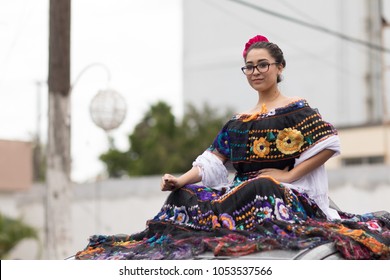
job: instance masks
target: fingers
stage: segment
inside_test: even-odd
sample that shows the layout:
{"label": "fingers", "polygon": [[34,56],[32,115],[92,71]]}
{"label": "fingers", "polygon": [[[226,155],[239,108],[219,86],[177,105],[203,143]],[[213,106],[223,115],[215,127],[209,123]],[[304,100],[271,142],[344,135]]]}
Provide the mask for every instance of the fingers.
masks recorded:
{"label": "fingers", "polygon": [[258,174],[257,176],[259,177],[270,176],[272,177],[276,175],[281,170],[270,168],[264,168],[266,169],[259,170]]}
{"label": "fingers", "polygon": [[279,169],[271,168],[263,168],[265,169],[261,169],[258,173],[259,174],[269,174],[273,172],[277,172],[281,171]]}
{"label": "fingers", "polygon": [[161,182],[160,186],[162,191],[171,191],[176,189],[177,180],[176,177],[173,176],[169,174],[164,174],[166,175],[162,176]]}
{"label": "fingers", "polygon": [[266,168],[264,169],[259,170],[257,174],[259,175],[263,175],[269,172],[271,169]]}

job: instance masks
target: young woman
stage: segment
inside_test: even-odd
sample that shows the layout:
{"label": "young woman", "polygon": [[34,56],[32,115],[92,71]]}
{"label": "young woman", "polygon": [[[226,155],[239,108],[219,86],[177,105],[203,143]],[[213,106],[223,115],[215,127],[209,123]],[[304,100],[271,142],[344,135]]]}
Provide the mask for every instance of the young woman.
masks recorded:
{"label": "young woman", "polygon": [[[310,107],[306,100],[298,97],[288,97],[282,94],[278,87],[286,62],[282,51],[277,45],[268,41],[266,37],[258,35],[248,41],[243,52],[245,66],[241,68],[251,87],[258,93],[258,102],[249,110],[233,116],[223,127],[209,148],[195,160],[191,169],[179,178],[166,173],[161,179],[161,191],[172,191],[158,214],[148,222],[148,226],[143,232],[126,236],[92,236],[86,249],[77,253],[76,259],[108,259],[112,258],[129,259],[179,259],[192,258],[205,251],[211,251],[216,255],[244,255],[264,250],[277,249],[301,249],[333,241],[343,257],[351,259],[390,259],[390,224],[386,217],[376,217],[372,214],[354,215],[335,210],[329,207],[327,178],[324,165],[327,160],[340,152],[339,138],[335,129],[331,124],[323,120],[318,111]],[[227,161],[231,163],[236,171],[234,179],[230,182],[226,166]]]}

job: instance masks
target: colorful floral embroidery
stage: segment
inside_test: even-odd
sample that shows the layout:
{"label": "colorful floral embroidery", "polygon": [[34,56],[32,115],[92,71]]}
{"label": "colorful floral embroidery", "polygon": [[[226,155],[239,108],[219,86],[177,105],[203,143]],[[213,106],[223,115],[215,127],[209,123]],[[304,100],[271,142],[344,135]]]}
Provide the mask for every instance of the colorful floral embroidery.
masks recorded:
{"label": "colorful floral embroidery", "polygon": [[270,219],[272,216],[272,212],[273,212],[271,207],[269,206],[264,206],[266,207],[261,207],[259,208],[259,212],[257,212],[256,216],[258,217],[258,221],[259,223],[266,219]]}
{"label": "colorful floral embroidery", "polygon": [[[183,201],[191,201],[190,205],[184,206],[174,197],[178,192],[172,192],[157,218],[148,222],[148,227],[145,231],[132,235],[92,236],[87,247],[76,254],[76,259],[156,259],[192,259],[203,252],[210,251],[216,255],[227,255],[238,256],[265,250],[282,249],[294,250],[299,249],[311,248],[326,242],[333,242],[336,248],[345,259],[390,259],[390,239],[388,226],[372,216],[360,216],[340,212],[342,219],[338,221],[328,221],[323,213],[306,195],[293,190],[287,189],[271,180],[261,178],[244,184],[242,188],[236,186],[237,192],[231,192],[223,201],[213,200],[214,207],[199,199],[198,192],[202,190],[194,185],[190,188],[186,186],[180,190]],[[238,207],[232,213],[228,212],[234,200]],[[226,194],[217,193],[218,197]],[[177,200],[178,206],[174,205]]]}
{"label": "colorful floral embroidery", "polygon": [[285,154],[293,154],[299,151],[302,146],[304,143],[304,138],[301,132],[295,129],[287,128],[283,129],[285,130],[280,131],[277,137],[276,143],[276,147],[277,147],[279,151]]}
{"label": "colorful floral embroidery", "polygon": [[209,149],[209,150],[213,150],[217,148],[218,152],[227,157],[231,156],[230,155],[229,137],[227,132],[223,130],[218,134],[213,144]]}
{"label": "colorful floral embroidery", "polygon": [[368,229],[376,231],[381,231],[382,229],[382,228],[379,224],[377,220],[369,220],[371,221],[363,222],[359,222],[359,224],[367,225]]}
{"label": "colorful floral embroidery", "polygon": [[179,223],[187,223],[189,218],[186,209],[185,205],[180,207],[175,207],[174,210],[174,221],[178,222]]}
{"label": "colorful floral embroidery", "polygon": [[215,215],[214,214],[211,218],[212,222],[212,227],[213,229],[218,228],[222,227],[221,226],[219,222],[218,221],[218,217]]}
{"label": "colorful floral embroidery", "polygon": [[291,219],[290,211],[289,210],[286,206],[283,200],[279,198],[276,198],[275,201],[275,215],[278,220],[283,220],[287,221]]}
{"label": "colorful floral embroidery", "polygon": [[261,137],[253,142],[253,152],[260,157],[264,157],[268,155],[270,151],[270,144],[265,138]]}
{"label": "colorful floral embroidery", "polygon": [[223,227],[227,228],[231,230],[235,229],[235,222],[231,216],[226,213],[224,213],[220,215],[220,220],[222,223]]}

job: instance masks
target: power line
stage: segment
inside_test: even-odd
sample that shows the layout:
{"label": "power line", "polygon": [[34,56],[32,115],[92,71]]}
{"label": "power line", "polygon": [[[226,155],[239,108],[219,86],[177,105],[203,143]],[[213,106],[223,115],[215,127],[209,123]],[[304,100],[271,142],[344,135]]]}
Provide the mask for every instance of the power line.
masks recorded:
{"label": "power line", "polygon": [[291,10],[292,12],[296,13],[296,14],[301,16],[301,18],[305,18],[307,20],[315,23],[318,24],[321,22],[317,21],[319,20],[312,17],[306,13],[300,10],[295,6],[297,5],[293,5],[289,3],[285,0],[280,0],[276,1],[283,5],[287,8]]}
{"label": "power line", "polygon": [[228,0],[234,2],[261,12],[263,12],[276,17],[298,24],[318,31],[323,32],[347,41],[362,45],[366,47],[374,49],[380,51],[390,53],[390,49],[379,45],[373,44],[369,42],[359,39],[351,37],[346,35],[332,30],[322,26],[309,23],[289,16],[278,13],[244,1],[236,0]]}
{"label": "power line", "polygon": [[[236,10],[233,12],[228,9],[222,2],[205,0],[202,0],[203,3],[210,6],[215,9],[219,12],[231,17],[239,19],[241,23],[253,28],[257,29],[258,25],[252,23],[252,18],[244,17],[244,15]],[[351,70],[351,68],[345,67],[342,65],[334,63],[325,58],[325,57],[309,51],[290,41],[286,43],[294,49],[304,53],[309,57],[317,61],[321,61],[330,67],[334,68],[338,71],[342,72],[343,74],[347,74],[351,76],[356,76]],[[202,68],[198,67],[198,69],[207,70],[214,69],[218,69],[210,63],[208,65],[204,64],[201,65]],[[218,62],[218,67],[229,67],[236,64],[234,63],[222,65]],[[294,11],[299,13],[303,15],[298,9],[294,9]],[[274,32],[271,30],[266,32],[268,34]],[[279,0],[284,4],[288,4],[283,1]],[[278,35],[274,34],[275,38]],[[312,19],[306,16],[310,20]],[[288,8],[292,9],[290,6]]]}

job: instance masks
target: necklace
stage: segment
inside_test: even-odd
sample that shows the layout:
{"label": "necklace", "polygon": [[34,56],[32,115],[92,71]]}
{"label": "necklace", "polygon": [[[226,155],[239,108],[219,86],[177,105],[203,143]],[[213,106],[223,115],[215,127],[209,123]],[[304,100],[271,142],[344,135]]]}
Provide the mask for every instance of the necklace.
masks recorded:
{"label": "necklace", "polygon": [[[264,115],[264,114],[268,113],[268,111],[267,107],[265,103],[262,103],[261,107],[260,112],[256,112],[250,115],[244,119],[243,118],[243,122],[248,122],[255,119],[260,115]],[[267,103],[272,103],[274,101],[280,96],[280,92],[278,90],[277,93],[275,97]]]}
{"label": "necklace", "polygon": [[269,111],[268,110],[265,103],[262,103],[262,108],[261,106],[260,114],[265,114]]}
{"label": "necklace", "polygon": [[[265,103],[262,103],[261,107],[260,114],[266,114],[268,111],[268,109]],[[280,92],[278,90],[277,93],[275,97],[267,103],[272,103],[274,101],[280,96]]]}

